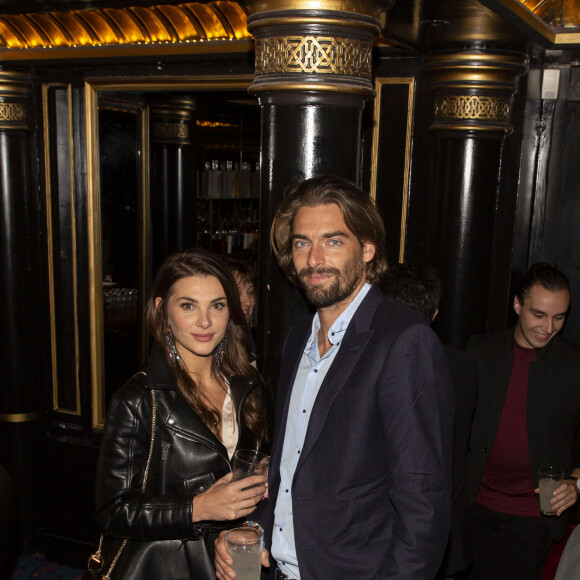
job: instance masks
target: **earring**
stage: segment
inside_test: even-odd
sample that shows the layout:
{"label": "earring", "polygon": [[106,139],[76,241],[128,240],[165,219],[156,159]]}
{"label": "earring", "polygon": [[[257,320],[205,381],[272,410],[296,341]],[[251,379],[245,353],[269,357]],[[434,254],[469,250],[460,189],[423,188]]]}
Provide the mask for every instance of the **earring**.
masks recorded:
{"label": "earring", "polygon": [[225,334],[221,341],[217,346],[214,352],[214,357],[216,365],[219,369],[223,360],[224,353],[225,349],[225,346],[227,342],[227,334]]}
{"label": "earring", "polygon": [[167,352],[171,361],[174,365],[178,363],[180,367],[183,368],[181,360],[175,344],[171,328],[168,328],[165,337],[165,341]]}

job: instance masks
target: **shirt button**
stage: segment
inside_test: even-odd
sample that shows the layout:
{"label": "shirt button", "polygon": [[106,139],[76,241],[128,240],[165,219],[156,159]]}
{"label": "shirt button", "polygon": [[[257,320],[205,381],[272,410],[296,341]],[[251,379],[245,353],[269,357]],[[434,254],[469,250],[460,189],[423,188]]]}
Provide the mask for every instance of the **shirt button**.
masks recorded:
{"label": "shirt button", "polygon": [[314,372],[317,373],[318,371],[318,369],[314,369]]}
{"label": "shirt button", "polygon": [[301,412],[306,413],[306,410],[305,409]]}
{"label": "shirt button", "polygon": [[287,489],[284,491],[287,493],[290,491]]}
{"label": "shirt button", "polygon": [[300,454],[300,450],[298,450],[297,453]]}

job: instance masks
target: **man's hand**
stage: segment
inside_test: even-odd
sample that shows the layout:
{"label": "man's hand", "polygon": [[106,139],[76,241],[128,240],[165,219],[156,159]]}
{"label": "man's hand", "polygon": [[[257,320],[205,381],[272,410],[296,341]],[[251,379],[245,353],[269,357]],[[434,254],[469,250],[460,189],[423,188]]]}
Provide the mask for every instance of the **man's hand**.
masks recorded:
{"label": "man's hand", "polygon": [[[550,503],[557,516],[561,516],[564,511],[569,508],[577,502],[579,494],[580,493],[576,484],[576,481],[570,480],[565,480],[554,492],[554,496],[550,501]],[[535,488],[534,492],[539,495],[539,488]]]}
{"label": "man's hand", "polygon": [[[228,580],[236,578],[236,574],[231,567],[233,560],[227,550],[224,536],[226,532],[224,530],[215,541],[215,561],[216,575],[219,580]],[[269,567],[269,556],[268,551],[264,548],[262,552],[262,566]]]}

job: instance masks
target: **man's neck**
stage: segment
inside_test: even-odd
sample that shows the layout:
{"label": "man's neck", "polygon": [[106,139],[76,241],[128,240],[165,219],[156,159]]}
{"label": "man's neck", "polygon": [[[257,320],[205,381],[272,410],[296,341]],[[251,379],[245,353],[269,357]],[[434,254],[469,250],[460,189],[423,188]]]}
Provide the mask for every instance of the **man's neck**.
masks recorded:
{"label": "man's neck", "polygon": [[345,299],[332,305],[317,310],[320,322],[320,328],[318,334],[318,347],[320,356],[322,356],[332,347],[332,343],[328,340],[328,333],[333,324],[352,302],[358,294],[366,282],[366,279],[363,279],[353,292]]}

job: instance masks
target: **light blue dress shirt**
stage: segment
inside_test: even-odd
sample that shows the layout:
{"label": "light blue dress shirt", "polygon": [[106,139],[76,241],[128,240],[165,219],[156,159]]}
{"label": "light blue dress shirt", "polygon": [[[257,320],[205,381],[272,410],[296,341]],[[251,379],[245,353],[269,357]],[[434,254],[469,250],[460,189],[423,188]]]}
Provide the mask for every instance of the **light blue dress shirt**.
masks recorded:
{"label": "light blue dress shirt", "polygon": [[366,282],[357,295],[328,331],[328,339],[332,346],[321,358],[318,347],[318,333],[320,329],[320,322],[318,314],[314,316],[311,333],[304,350],[293,386],[290,402],[280,466],[280,483],[275,510],[275,521],[272,542],[272,554],[281,570],[291,578],[300,579],[299,564],[297,560],[294,532],[292,500],[291,493],[292,483],[303,445],[311,413],[320,387],[339,349],[346,330],[356,311],[372,285]]}

